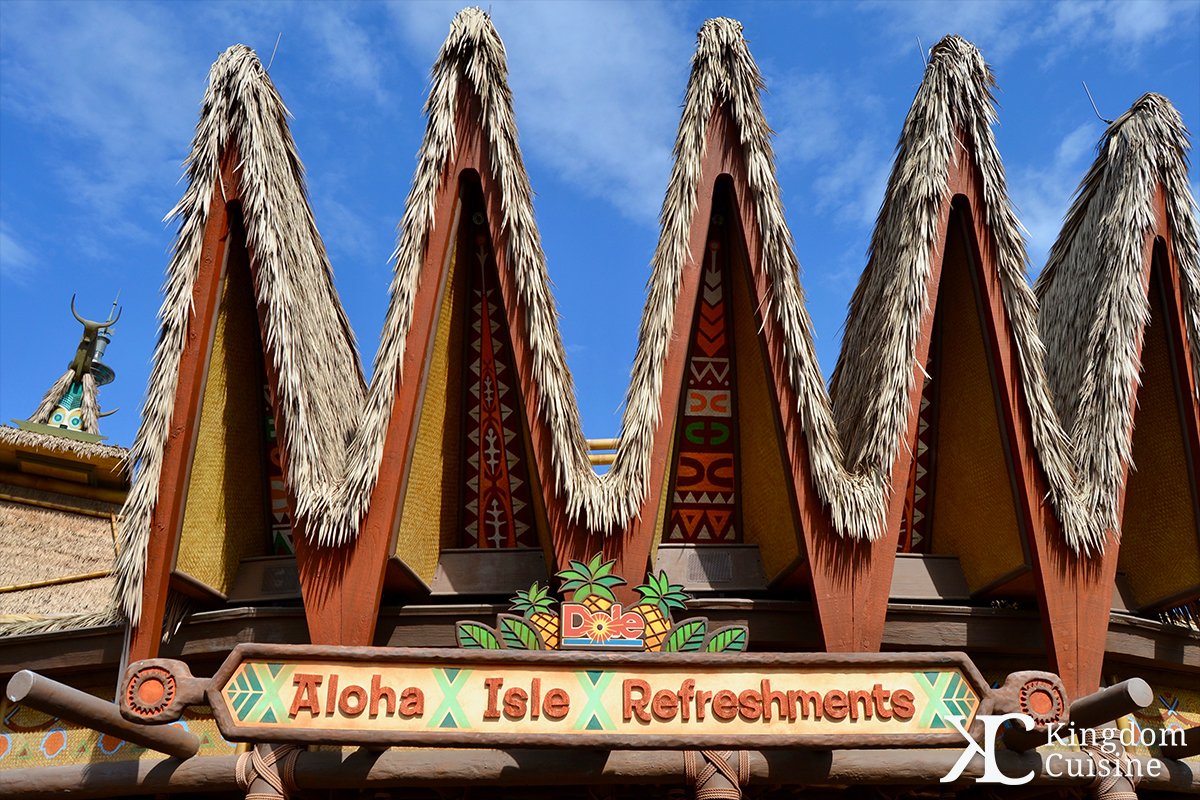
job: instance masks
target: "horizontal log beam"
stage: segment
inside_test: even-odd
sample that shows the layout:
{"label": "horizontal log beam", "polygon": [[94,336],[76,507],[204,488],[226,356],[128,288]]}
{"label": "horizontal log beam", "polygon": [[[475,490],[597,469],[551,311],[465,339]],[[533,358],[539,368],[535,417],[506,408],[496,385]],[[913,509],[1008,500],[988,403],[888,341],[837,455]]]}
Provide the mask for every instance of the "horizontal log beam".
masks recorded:
{"label": "horizontal log beam", "polygon": [[1161,749],[1162,755],[1166,758],[1177,759],[1181,760],[1190,757],[1200,755],[1200,726],[1194,726],[1184,730],[1182,743],[1175,745],[1164,745]]}
{"label": "horizontal log beam", "polygon": [[[562,750],[390,750],[377,755],[363,750],[342,752],[300,752],[295,765],[294,782],[301,790],[384,789],[392,787],[630,785],[684,785],[683,755],[681,751],[575,751],[566,759]],[[62,797],[95,798],[178,792],[238,792],[235,776],[236,755],[173,761],[140,761],[12,770],[2,772],[8,796],[37,800]],[[960,750],[881,749],[871,750],[749,752],[751,783],[779,785],[937,785],[962,755]],[[1056,762],[1047,762],[1047,754],[997,751],[998,766],[1008,775],[1018,776],[1034,770],[1033,784],[1075,788],[1089,784],[1092,779],[1069,777],[1087,773],[1089,757],[1081,753],[1055,753]],[[1158,776],[1150,776],[1149,758],[1133,758],[1144,777],[1138,789],[1194,793],[1200,790],[1200,766],[1156,760]],[[983,760],[976,756],[955,786],[963,789],[983,774]]]}
{"label": "horizontal log beam", "polygon": [[[1154,700],[1153,691],[1147,682],[1140,678],[1132,678],[1077,699],[1070,703],[1069,712],[1070,725],[1064,727],[1060,735],[1063,739],[1069,737],[1072,731],[1094,728],[1112,722],[1121,717],[1149,706]],[[1009,728],[1004,737],[1004,741],[1009,750],[1026,751],[1048,743],[1048,734],[1043,730],[1026,731],[1019,728]]]}
{"label": "horizontal log beam", "polygon": [[1154,693],[1148,683],[1140,678],[1132,678],[1073,701],[1070,707],[1070,716],[1073,723],[1080,727],[1091,728],[1111,722],[1121,717],[1147,707],[1154,701]]}
{"label": "horizontal log beam", "polygon": [[9,700],[116,737],[129,742],[181,759],[188,759],[198,752],[200,741],[195,735],[175,726],[149,726],[131,722],[122,717],[117,705],[27,670],[18,671],[9,681],[6,692]]}

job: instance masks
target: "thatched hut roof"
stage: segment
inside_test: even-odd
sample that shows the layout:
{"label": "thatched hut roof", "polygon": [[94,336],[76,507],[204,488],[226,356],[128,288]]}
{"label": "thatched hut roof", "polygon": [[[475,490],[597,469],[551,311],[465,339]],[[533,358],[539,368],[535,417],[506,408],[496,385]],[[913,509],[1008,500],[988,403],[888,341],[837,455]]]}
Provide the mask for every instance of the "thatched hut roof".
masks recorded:
{"label": "thatched hut roof", "polygon": [[[609,535],[626,529],[643,504],[661,415],[664,367],[686,266],[709,126],[717,113],[727,114],[742,150],[769,298],[761,312],[783,332],[783,370],[800,420],[813,484],[839,536],[870,541],[882,535],[892,471],[910,415],[914,353],[929,301],[929,285],[952,161],[965,151],[979,169],[987,241],[1018,357],[1019,389],[1029,413],[1032,438],[1067,545],[1081,553],[1100,549],[1117,488],[1111,466],[1128,459],[1127,441],[1096,445],[1114,430],[1128,431],[1128,403],[1097,390],[1108,370],[1136,377],[1138,365],[1128,357],[1146,310],[1136,304],[1093,346],[1100,312],[1133,281],[1128,249],[1144,235],[1155,182],[1163,182],[1185,284],[1192,348],[1198,347],[1196,232],[1187,185],[1183,126],[1166,101],[1150,94],[1111,127],[1042,278],[1043,315],[1025,279],[1026,254],[994,138],[993,76],[976,47],[953,35],[936,45],[902,131],[864,274],[852,300],[832,392],[827,390],[818,364],[792,237],[785,219],[761,94],[764,83],[736,21],[714,18],[701,27],[679,126],[615,460],[604,476],[591,468],[532,203],[532,190],[520,150],[503,44],[485,11],[469,8],[456,15],[433,68],[425,134],[400,228],[389,304],[369,390],[364,388],[354,343],[306,197],[301,166],[287,126],[287,111],[257,57],[242,45],[227,50],[214,64],[187,167],[189,187],[175,210],[181,229],[167,273],[161,325],[142,423],[132,452],[138,470],[123,515],[115,592],[122,614],[138,616],[146,549],[208,211],[227,150],[236,150],[246,234],[265,320],[263,340],[278,376],[290,483],[307,538],[327,546],[353,542],[376,484],[398,385],[417,376],[401,375],[422,268],[436,218],[436,198],[465,136],[479,134],[486,148],[502,224],[493,234],[513,279],[536,397],[529,409],[548,433],[554,490],[569,519],[591,532]],[[466,93],[479,105],[470,130],[460,130],[459,99]],[[1076,435],[1074,453],[1059,415]],[[1048,366],[1042,336],[1057,354]]]}
{"label": "thatched hut roof", "polygon": [[[0,634],[8,635],[102,623],[112,619],[112,570],[114,565],[116,504],[18,486],[5,485],[0,503],[0,549],[5,555],[0,561],[0,602]],[[13,587],[52,582],[71,579],[67,582],[13,591]]]}
{"label": "thatched hut roof", "polygon": [[740,134],[757,205],[759,225],[774,292],[768,313],[777,315],[786,333],[790,376],[800,401],[822,496],[833,505],[842,523],[838,531],[858,536],[875,536],[883,504],[860,501],[863,493],[846,489],[857,482],[845,476],[797,276],[798,266],[784,218],[767,126],[761,107],[762,80],[735,20],[712,19],[701,28],[674,151],[675,161],[661,215],[661,235],[655,252],[615,462],[603,477],[592,470],[558,326],[545,257],[534,218],[532,191],[520,152],[503,45],[486,12],[471,7],[457,14],[433,69],[432,88],[426,107],[428,123],[402,224],[389,309],[361,429],[356,434],[349,459],[350,474],[343,491],[318,522],[320,541],[336,545],[353,539],[375,483],[409,329],[423,255],[434,220],[434,200],[463,131],[457,130],[456,104],[461,87],[473,92],[480,102],[479,126],[487,143],[504,223],[497,236],[506,249],[506,265],[513,271],[532,353],[532,378],[538,393],[535,410],[551,435],[552,471],[558,496],[569,517],[595,533],[619,532],[636,514],[644,498],[659,418],[664,366],[684,264],[689,257],[688,236],[696,203],[706,131],[715,109],[727,107]]}
{"label": "thatched hut roof", "polygon": [[1184,317],[1191,349],[1193,370],[1200,371],[1200,269],[1194,201],[1188,185],[1188,133],[1179,114],[1166,97],[1147,93],[1109,126],[1100,140],[1096,159],[1085,176],[1035,288],[1041,302],[1040,329],[1051,354],[1046,371],[1061,418],[1070,433],[1087,507],[1103,530],[1119,531],[1118,506],[1125,468],[1131,462],[1133,413],[1131,395],[1139,382],[1141,342],[1150,316],[1150,302],[1144,287],[1146,241],[1157,232],[1155,204],[1160,186],[1165,196],[1166,220],[1179,269]]}
{"label": "thatched hut roof", "polygon": [[263,310],[262,340],[278,377],[278,398],[283,419],[289,484],[301,518],[322,505],[331,477],[342,476],[348,430],[362,399],[364,383],[352,331],[334,287],[331,267],[307,200],[301,163],[287,123],[289,114],[260,60],[249,48],[237,44],[221,54],[213,66],[187,165],[188,188],[170,216],[179,219],[180,229],[166,273],[165,298],[159,313],[161,323],[141,424],[132,449],[137,472],[124,510],[116,591],[120,608],[131,618],[138,617],[149,525],[158,497],[164,445],[172,423],[181,355],[184,349],[209,208],[215,192],[222,192],[221,163],[231,147],[235,150],[242,211],[257,300]]}
{"label": "thatched hut roof", "polygon": [[17,447],[43,450],[69,457],[78,457],[88,459],[125,462],[129,456],[129,451],[122,447],[100,443],[89,442],[78,439],[26,430],[0,424],[0,443]]}
{"label": "thatched hut roof", "polygon": [[318,523],[321,541],[336,544],[352,540],[376,480],[418,282],[420,265],[434,216],[434,199],[462,132],[456,129],[456,99],[462,85],[473,91],[481,103],[480,126],[488,144],[505,223],[501,234],[527,323],[538,399],[535,410],[550,432],[555,487],[569,517],[593,532],[610,533],[626,527],[643,502],[660,412],[663,371],[696,202],[707,130],[715,109],[727,108],[743,148],[772,296],[764,313],[775,316],[784,333],[787,375],[803,424],[816,491],[830,509],[834,530],[846,537],[872,539],[881,536],[891,469],[907,420],[912,355],[927,297],[926,289],[939,209],[947,201],[946,176],[959,134],[966,133],[983,171],[991,231],[1011,320],[1020,345],[1023,386],[1033,414],[1035,436],[1071,546],[1086,549],[1089,538],[1072,497],[1073,482],[1068,450],[1046,387],[1033,297],[1024,279],[1025,250],[1007,197],[1003,170],[990,128],[994,120],[991,74],[975,47],[954,36],[935,46],[926,76],[907,121],[873,244],[871,263],[853,304],[839,372],[837,409],[832,408],[818,364],[791,235],[785,221],[768,127],[761,107],[762,78],[735,20],[711,19],[701,28],[674,150],[675,160],[660,219],[661,223],[615,460],[607,474],[598,477],[590,467],[532,206],[532,193],[520,153],[503,46],[486,13],[468,8],[457,15],[433,70],[427,129],[401,229],[392,296],[362,428],[354,439],[344,491]]}

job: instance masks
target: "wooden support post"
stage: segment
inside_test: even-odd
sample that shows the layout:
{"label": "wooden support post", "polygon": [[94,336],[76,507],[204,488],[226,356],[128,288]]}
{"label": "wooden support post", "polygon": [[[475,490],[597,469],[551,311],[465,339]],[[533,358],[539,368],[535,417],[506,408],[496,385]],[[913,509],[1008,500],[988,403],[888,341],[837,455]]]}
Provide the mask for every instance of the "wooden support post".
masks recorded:
{"label": "wooden support post", "polygon": [[131,722],[122,717],[116,705],[28,670],[20,670],[9,680],[6,693],[9,700],[99,731],[180,759],[187,759],[196,754],[200,744],[197,736],[175,726],[154,727]]}
{"label": "wooden support post", "polygon": [[288,800],[295,787],[294,774],[295,764],[300,750],[295,744],[255,744],[252,750],[239,758],[237,769],[239,782],[246,790],[247,800]]}

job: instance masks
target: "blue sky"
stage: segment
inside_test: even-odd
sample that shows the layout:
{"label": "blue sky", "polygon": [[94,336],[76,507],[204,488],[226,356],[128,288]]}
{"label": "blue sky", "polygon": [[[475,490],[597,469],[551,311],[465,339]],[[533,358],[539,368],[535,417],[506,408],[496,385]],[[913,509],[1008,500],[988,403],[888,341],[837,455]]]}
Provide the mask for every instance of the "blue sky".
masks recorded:
{"label": "blue sky", "polygon": [[[1033,274],[1039,270],[1103,128],[1079,84],[1086,80],[1102,115],[1115,118],[1146,90],[1169,95],[1191,127],[1200,126],[1200,2],[973,2],[746,3],[490,3],[494,21],[507,46],[519,128],[586,431],[592,437],[616,436],[678,117],[697,28],[709,16],[738,17],[767,81],[766,114],[775,131],[780,178],[826,375],[836,362],[847,302],[858,278],[901,124],[923,73],[918,38],[926,49],[947,32],[975,41],[998,75],[1000,110],[997,134],[1018,215],[1028,231]],[[427,74],[458,3],[32,3],[0,2],[0,420],[26,417],[72,356],[80,332],[67,307],[74,291],[83,315],[102,318],[118,289],[124,309],[108,359],[119,379],[100,393],[103,409],[122,408],[101,427],[114,443],[129,444],[136,430],[156,329],[159,288],[175,229],[161,221],[183,191],[179,180],[212,60],[231,43],[248,43],[266,62],[283,32],[270,74],[295,117],[292,129],[308,171],[310,197],[368,371],[386,308],[390,258],[422,131]]]}

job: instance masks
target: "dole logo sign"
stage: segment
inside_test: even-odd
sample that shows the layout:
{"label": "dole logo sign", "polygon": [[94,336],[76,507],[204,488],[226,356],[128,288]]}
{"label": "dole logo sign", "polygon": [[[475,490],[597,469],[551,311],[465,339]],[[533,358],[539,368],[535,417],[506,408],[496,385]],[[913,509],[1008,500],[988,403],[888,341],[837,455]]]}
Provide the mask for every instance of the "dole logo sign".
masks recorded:
{"label": "dole logo sign", "polygon": [[460,646],[473,649],[563,650],[567,649],[680,652],[714,652],[745,651],[749,636],[746,626],[734,625],[711,629],[707,618],[693,617],[674,622],[671,612],[685,609],[689,598],[681,585],[671,583],[665,571],[648,575],[646,582],[634,588],[642,598],[629,608],[617,603],[613,588],[626,584],[625,579],[611,572],[616,561],[604,561],[600,553],[587,562],[571,561],[568,568],[557,573],[565,597],[558,610],[549,589],[536,582],[527,590],[518,591],[507,614],[499,614],[495,628],[472,620],[457,623],[457,636]]}
{"label": "dole logo sign", "polygon": [[559,622],[562,633],[562,648],[589,648],[600,646],[625,649],[642,650],[645,643],[642,635],[645,629],[645,618],[633,611],[625,612],[619,604],[615,604],[607,611],[593,611],[581,603],[563,603]]}

